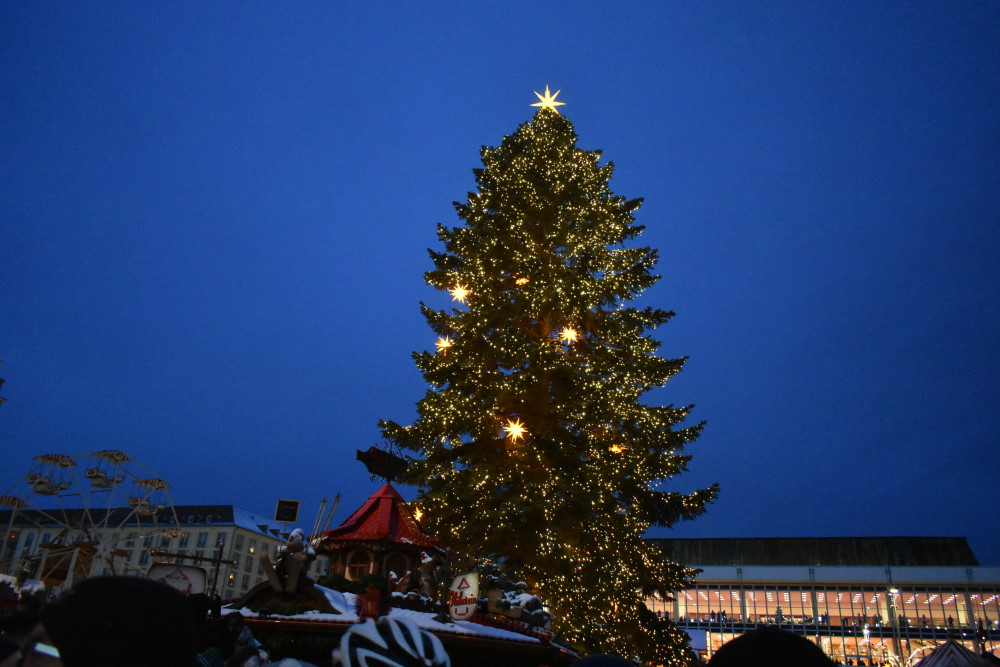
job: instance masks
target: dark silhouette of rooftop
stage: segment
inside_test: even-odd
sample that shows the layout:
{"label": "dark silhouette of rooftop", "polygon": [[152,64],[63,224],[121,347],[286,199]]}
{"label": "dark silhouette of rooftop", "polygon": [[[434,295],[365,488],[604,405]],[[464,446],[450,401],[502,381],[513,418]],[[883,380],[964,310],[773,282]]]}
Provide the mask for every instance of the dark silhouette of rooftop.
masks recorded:
{"label": "dark silhouette of rooftop", "polygon": [[656,538],[648,540],[661,547],[672,561],[693,566],[747,566],[751,565],[774,566],[943,566],[960,567],[979,566],[978,561],[964,537],[834,537],[748,538]]}

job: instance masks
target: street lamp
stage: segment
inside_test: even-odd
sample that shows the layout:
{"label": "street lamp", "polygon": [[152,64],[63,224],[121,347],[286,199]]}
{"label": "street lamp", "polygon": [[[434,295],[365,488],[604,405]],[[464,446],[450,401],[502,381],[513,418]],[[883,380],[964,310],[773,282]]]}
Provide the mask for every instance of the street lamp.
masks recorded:
{"label": "street lamp", "polygon": [[888,590],[888,595],[889,603],[887,610],[890,616],[890,624],[892,628],[894,649],[897,658],[903,654],[899,612],[897,606],[897,600],[900,593],[898,588],[893,587]]}

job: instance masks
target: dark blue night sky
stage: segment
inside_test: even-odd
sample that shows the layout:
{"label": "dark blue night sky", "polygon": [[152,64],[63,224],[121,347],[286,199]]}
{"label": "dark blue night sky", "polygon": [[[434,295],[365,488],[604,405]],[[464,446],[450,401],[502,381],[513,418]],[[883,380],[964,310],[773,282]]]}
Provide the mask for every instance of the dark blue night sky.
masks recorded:
{"label": "dark blue night sky", "polygon": [[1000,565],[997,477],[1000,453],[1000,5],[996,2],[767,2],[247,3],[7,2],[0,6],[0,377],[6,378],[0,410],[0,493],[15,487],[36,454],[122,449],[171,483],[176,504],[229,503],[270,515],[278,498],[300,498],[309,526],[321,497],[342,493],[340,520],[378,488],[353,454],[379,441],[378,418],[408,421],[425,389],[409,353],[435,344],[417,304],[447,307],[450,297],[423,284],[436,223],[457,224],[451,204],[473,189],[480,145],[495,145],[533,114],[534,91],[557,88],[585,149],[599,149],[618,167],[611,188],[622,197],[644,197],[642,243],[660,249],[662,280],[635,305],[672,309],[678,316],[657,333],[663,355],[690,357],[684,372],[650,401],[696,405],[695,417],[708,423],[687,473],[667,483],[685,492],[718,481],[723,491],[707,515],[664,536],[966,536],[983,564]]}

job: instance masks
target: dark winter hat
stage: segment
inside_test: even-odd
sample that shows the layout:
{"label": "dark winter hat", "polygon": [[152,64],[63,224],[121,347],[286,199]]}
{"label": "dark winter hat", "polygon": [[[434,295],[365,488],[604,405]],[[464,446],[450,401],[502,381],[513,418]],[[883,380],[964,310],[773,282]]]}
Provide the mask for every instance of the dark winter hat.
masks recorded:
{"label": "dark winter hat", "polygon": [[42,610],[41,622],[60,653],[65,667],[84,667],[97,664],[109,667],[185,667],[195,664],[196,654],[197,628],[193,609],[184,595],[167,585],[136,577],[115,576],[90,578],[82,582]]}
{"label": "dark winter hat", "polygon": [[773,626],[767,626],[746,633],[723,645],[715,654],[709,662],[709,667],[834,667],[835,663],[828,658],[818,646],[806,638]]}

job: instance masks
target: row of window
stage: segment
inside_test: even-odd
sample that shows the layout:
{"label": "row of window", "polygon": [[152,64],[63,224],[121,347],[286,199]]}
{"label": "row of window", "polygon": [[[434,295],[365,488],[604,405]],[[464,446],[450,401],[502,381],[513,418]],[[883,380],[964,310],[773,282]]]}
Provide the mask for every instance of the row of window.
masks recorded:
{"label": "row of window", "polygon": [[820,586],[806,589],[792,586],[747,586],[731,587],[702,584],[677,593],[674,602],[652,599],[648,603],[651,609],[688,621],[811,624],[870,627],[893,624],[902,627],[974,627],[978,625],[997,627],[1000,620],[1000,593],[995,589],[969,590],[935,586],[892,589],[857,586]]}
{"label": "row of window", "polygon": [[[175,537],[168,535],[139,535],[133,532],[112,532],[106,535],[109,548],[125,553],[114,558],[114,571],[121,573],[134,573],[149,566],[153,559],[148,551],[154,547],[169,552],[181,552],[193,557],[188,564],[205,567],[210,570],[212,566],[196,559],[216,555],[215,546],[233,541],[226,559],[240,561],[234,568],[241,571],[244,591],[264,578],[263,565],[259,562],[258,549],[274,549],[278,544],[278,540],[263,540],[249,539],[237,528],[227,531],[200,531]],[[52,532],[26,531],[11,533],[7,547],[5,570],[12,564],[37,555],[42,551],[42,545],[50,544],[57,536]],[[83,531],[77,531],[60,540],[64,545],[89,540]],[[111,574],[110,564],[98,566],[100,574]],[[184,557],[166,557],[183,565],[189,560]],[[232,565],[226,565],[223,569],[233,569]]]}
{"label": "row of window", "polygon": [[975,651],[1000,647],[1000,590],[995,587],[947,586],[932,585],[888,587],[872,585],[730,585],[705,582],[676,593],[671,601],[651,597],[646,603],[655,613],[672,618],[693,637],[699,634],[706,638],[708,655],[750,625],[775,624],[790,628],[816,641],[828,655],[843,665],[873,665],[888,660],[916,656],[949,637],[958,639]]}
{"label": "row of window", "polygon": [[[24,555],[32,555],[37,552],[38,548],[35,541],[39,534],[35,532],[25,532],[22,539],[18,539],[20,534],[14,533],[11,537],[11,541],[20,544],[20,552]],[[124,547],[135,547],[137,533],[119,533],[115,532],[110,535],[108,544],[113,548],[119,548],[124,540]],[[196,544],[198,548],[208,547],[209,531],[202,531],[197,533]],[[69,535],[65,542],[66,544],[87,540],[86,535],[80,531]],[[185,533],[178,536],[177,548],[184,549],[189,547],[190,541],[190,535]],[[165,534],[160,536],[159,548],[171,548],[173,537]],[[40,545],[48,544],[56,537],[50,532],[40,533]],[[228,532],[217,532],[214,546],[225,542]],[[153,535],[146,535],[143,539],[143,547],[152,547],[155,539]],[[243,535],[238,535],[241,542]]]}

